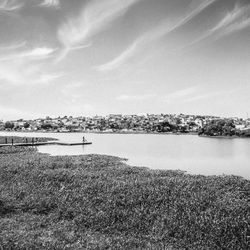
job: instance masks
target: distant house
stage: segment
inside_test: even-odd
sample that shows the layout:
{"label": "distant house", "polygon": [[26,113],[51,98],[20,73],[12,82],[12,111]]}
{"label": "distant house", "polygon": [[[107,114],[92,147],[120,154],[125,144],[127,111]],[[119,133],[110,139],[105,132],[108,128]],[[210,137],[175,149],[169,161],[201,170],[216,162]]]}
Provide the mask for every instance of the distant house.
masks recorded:
{"label": "distant house", "polygon": [[238,130],[238,134],[241,136],[246,137],[250,137],[250,127],[245,127],[247,128],[244,128],[240,130]]}
{"label": "distant house", "polygon": [[195,119],[194,121],[197,126],[202,127],[203,127],[204,123],[203,119]]}
{"label": "distant house", "polygon": [[240,131],[248,133],[250,133],[250,127],[247,127],[240,129]]}
{"label": "distant house", "polygon": [[235,127],[237,130],[243,130],[247,127],[243,124],[236,124]]}

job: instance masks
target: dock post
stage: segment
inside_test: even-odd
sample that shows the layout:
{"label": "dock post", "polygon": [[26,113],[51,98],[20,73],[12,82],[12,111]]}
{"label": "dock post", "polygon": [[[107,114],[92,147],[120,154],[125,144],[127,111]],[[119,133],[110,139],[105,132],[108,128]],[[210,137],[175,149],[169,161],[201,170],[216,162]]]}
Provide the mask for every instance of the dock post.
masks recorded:
{"label": "dock post", "polygon": [[8,140],[9,139],[5,138],[5,143],[8,144]]}
{"label": "dock post", "polygon": [[11,141],[12,143],[13,146],[13,137]]}

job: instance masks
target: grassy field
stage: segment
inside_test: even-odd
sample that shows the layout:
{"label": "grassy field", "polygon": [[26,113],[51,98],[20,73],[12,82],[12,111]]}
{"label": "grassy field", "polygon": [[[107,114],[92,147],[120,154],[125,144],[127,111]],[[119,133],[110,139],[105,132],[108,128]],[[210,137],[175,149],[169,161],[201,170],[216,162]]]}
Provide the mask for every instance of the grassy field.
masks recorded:
{"label": "grassy field", "polygon": [[0,148],[0,249],[249,249],[250,241],[250,181],[234,176],[213,176],[209,177],[189,175],[178,171],[159,171],[129,166],[116,157],[96,155],[72,156],[60,156],[54,157],[37,153],[34,148],[16,148]]}

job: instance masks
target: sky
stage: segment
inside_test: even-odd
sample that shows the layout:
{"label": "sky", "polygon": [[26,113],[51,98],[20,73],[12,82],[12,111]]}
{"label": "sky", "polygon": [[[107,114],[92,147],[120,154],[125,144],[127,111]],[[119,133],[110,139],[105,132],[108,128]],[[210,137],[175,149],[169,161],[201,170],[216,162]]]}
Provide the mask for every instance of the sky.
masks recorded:
{"label": "sky", "polygon": [[116,114],[142,114],[151,113],[213,115],[229,117],[235,116],[246,118],[250,112],[250,4],[250,0],[0,0],[0,120],[29,119],[48,116],[55,117],[67,115],[78,116],[86,116]]}

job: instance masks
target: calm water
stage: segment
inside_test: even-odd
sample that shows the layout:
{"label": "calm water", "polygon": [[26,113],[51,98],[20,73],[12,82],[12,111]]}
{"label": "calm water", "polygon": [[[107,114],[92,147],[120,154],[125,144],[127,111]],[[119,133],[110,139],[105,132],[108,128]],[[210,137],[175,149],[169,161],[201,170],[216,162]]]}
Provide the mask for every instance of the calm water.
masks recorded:
{"label": "calm water", "polygon": [[79,146],[42,146],[38,148],[41,153],[48,153],[52,155],[68,155],[91,154],[103,154],[123,157],[128,159],[129,165],[142,166],[146,166],[155,169],[178,169],[186,171],[189,173],[198,174],[213,175],[230,174],[239,175],[244,177],[250,179],[250,139],[226,139],[202,138],[195,135],[147,135],[135,134],[131,135],[111,134],[94,134],[72,133],[30,133],[0,132],[0,136],[9,135],[36,137],[50,137],[57,138],[62,141],[80,142],[82,139],[83,134],[87,140],[93,142],[93,145]]}

